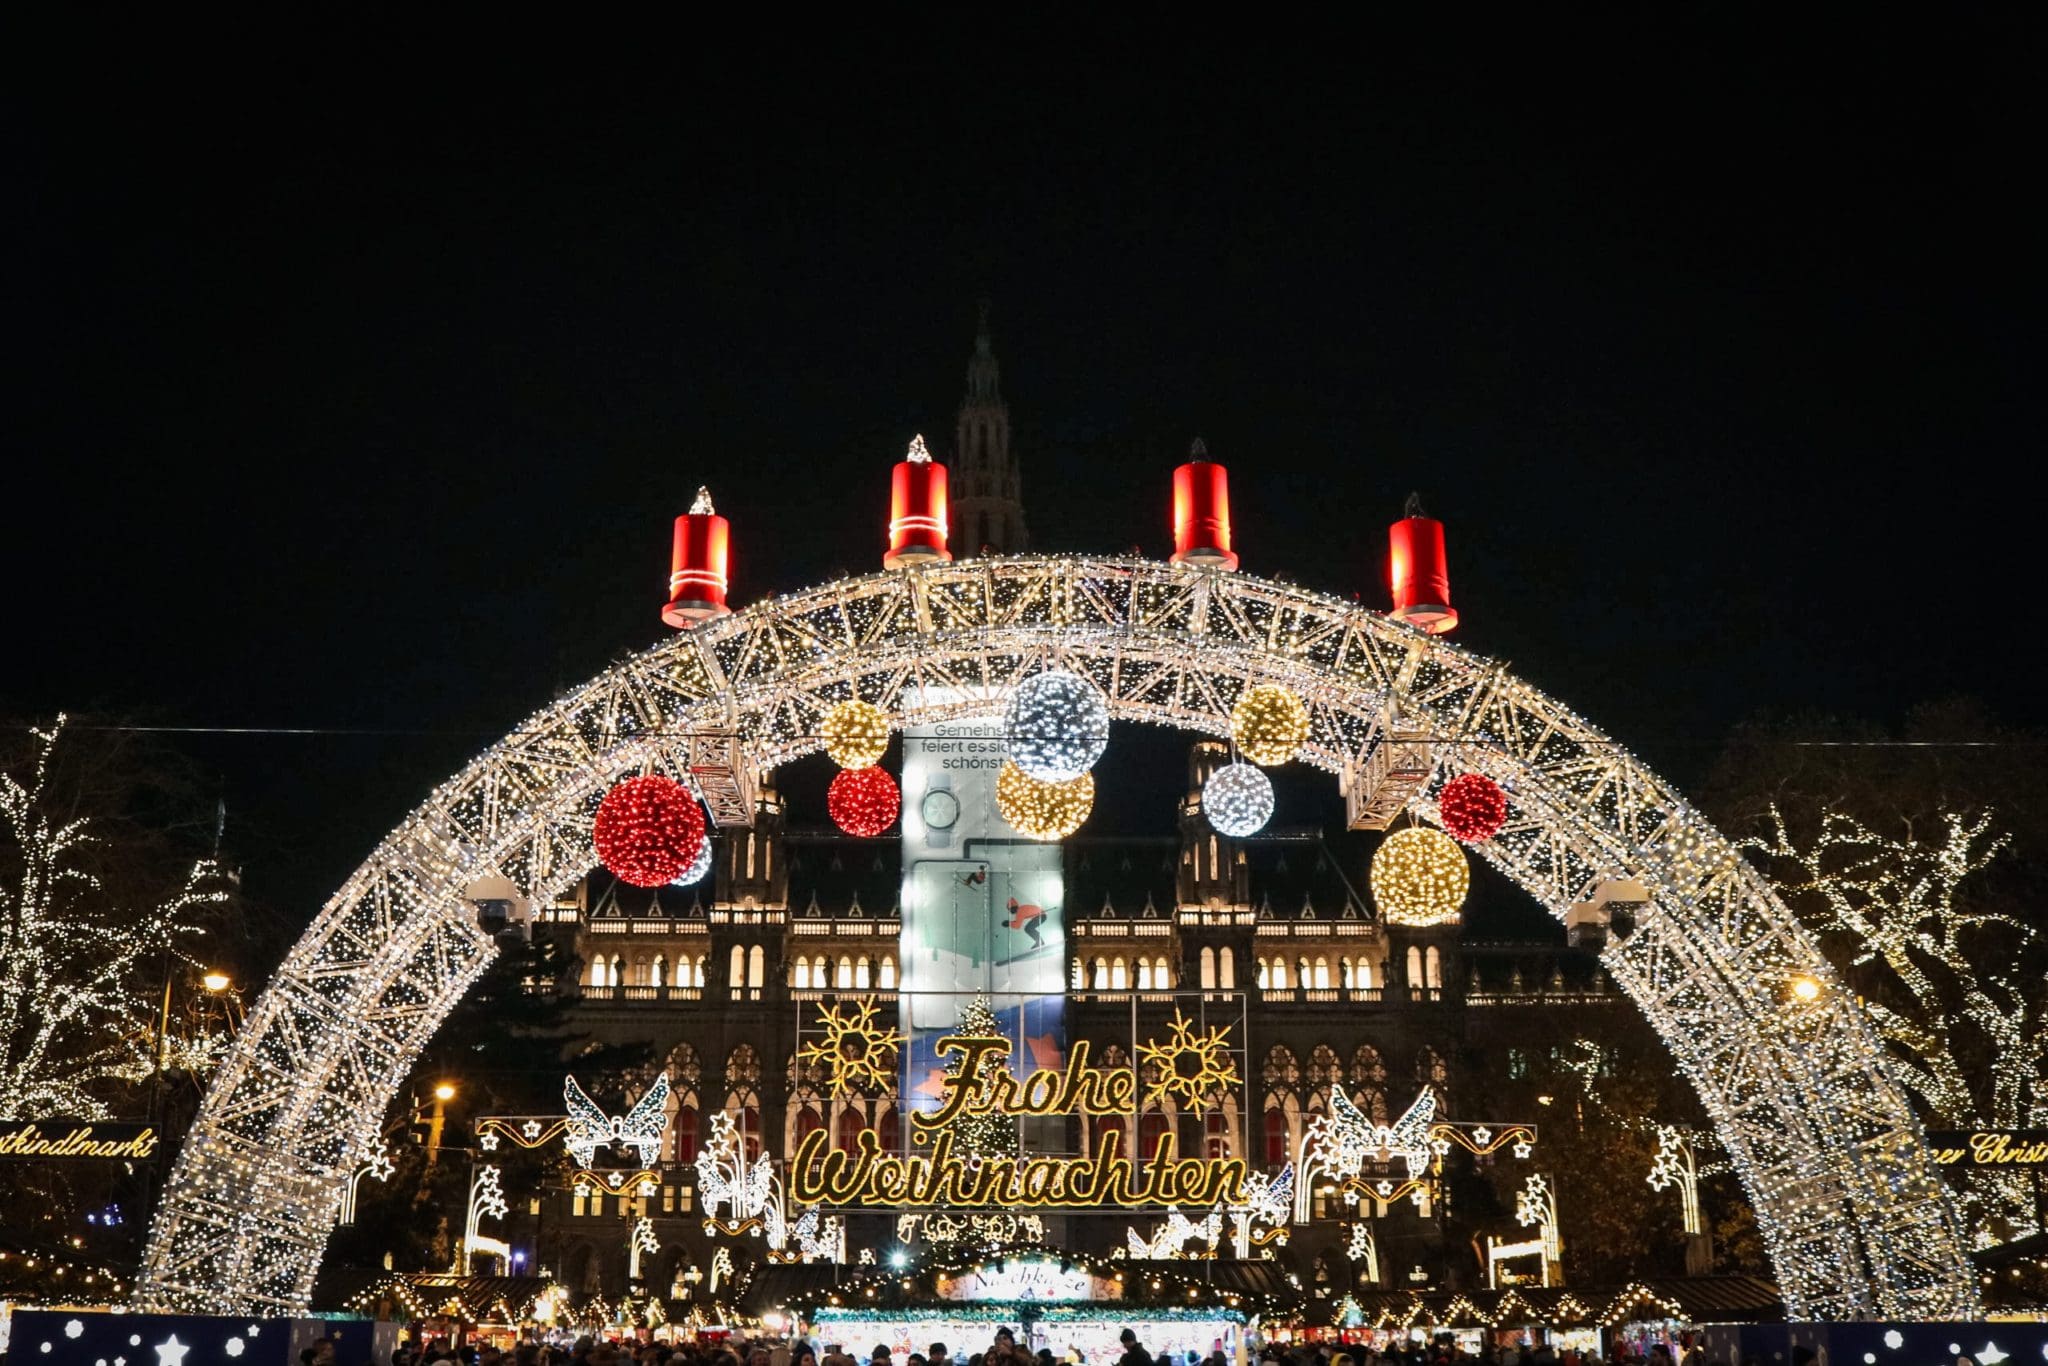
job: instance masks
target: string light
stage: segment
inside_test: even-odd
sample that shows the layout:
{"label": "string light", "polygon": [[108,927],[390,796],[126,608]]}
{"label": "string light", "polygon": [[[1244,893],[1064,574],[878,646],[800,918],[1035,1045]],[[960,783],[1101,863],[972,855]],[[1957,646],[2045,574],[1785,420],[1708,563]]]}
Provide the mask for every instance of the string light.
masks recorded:
{"label": "string light", "polygon": [[1211,826],[1220,834],[1231,837],[1246,837],[1266,826],[1274,811],[1274,792],[1271,782],[1260,769],[1250,764],[1232,763],[1218,768],[1203,785],[1201,810]]}
{"label": "string light", "polygon": [[883,757],[890,739],[889,717],[881,709],[863,700],[851,699],[835,704],[822,719],[820,730],[827,755],[844,770],[862,770],[874,765]]}
{"label": "string light", "polygon": [[1388,923],[1412,927],[1428,927],[1456,921],[1469,888],[1469,866],[1459,846],[1441,831],[1415,825],[1389,835],[1375,852],[1370,871],[1370,887],[1382,916]]}
{"label": "string light", "polygon": [[707,836],[704,817],[693,796],[679,783],[663,774],[649,774],[617,784],[602,800],[593,825],[593,844],[604,866],[623,881],[638,887],[657,887],[674,879],[692,864]]}
{"label": "string light", "polygon": [[1078,831],[1091,812],[1094,796],[1094,779],[1088,772],[1065,782],[1045,782],[1033,777],[1007,759],[998,775],[996,794],[997,811],[1009,826],[1029,838],[1047,841],[1064,838]]}
{"label": "string light", "polygon": [[831,782],[827,795],[828,813],[840,829],[854,837],[869,838],[881,835],[895,822],[902,806],[897,783],[886,770],[878,767],[842,770]]}
{"label": "string light", "polygon": [[1077,779],[1089,771],[1106,750],[1110,720],[1107,700],[1094,684],[1070,670],[1054,669],[1029,677],[1014,690],[1004,717],[1009,760],[1030,776],[1044,782],[1062,782]]}
{"label": "string light", "polygon": [[1306,706],[1295,692],[1279,684],[1265,683],[1248,688],[1231,711],[1231,734],[1240,752],[1257,765],[1274,766],[1289,763],[1299,755],[1310,734],[1310,719]]}
{"label": "string light", "polygon": [[1463,773],[1449,780],[1438,794],[1439,816],[1446,831],[1459,840],[1469,844],[1482,843],[1497,834],[1505,823],[1508,812],[1508,800],[1505,791],[1489,777],[1478,773]]}

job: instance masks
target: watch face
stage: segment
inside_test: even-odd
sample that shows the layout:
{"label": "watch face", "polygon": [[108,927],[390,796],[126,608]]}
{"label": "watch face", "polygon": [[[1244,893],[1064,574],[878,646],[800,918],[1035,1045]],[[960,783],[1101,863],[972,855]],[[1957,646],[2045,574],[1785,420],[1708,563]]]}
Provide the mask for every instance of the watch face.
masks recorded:
{"label": "watch face", "polygon": [[926,825],[935,829],[950,829],[957,821],[960,814],[960,805],[956,796],[948,790],[936,789],[927,792],[921,801],[920,810],[922,818]]}

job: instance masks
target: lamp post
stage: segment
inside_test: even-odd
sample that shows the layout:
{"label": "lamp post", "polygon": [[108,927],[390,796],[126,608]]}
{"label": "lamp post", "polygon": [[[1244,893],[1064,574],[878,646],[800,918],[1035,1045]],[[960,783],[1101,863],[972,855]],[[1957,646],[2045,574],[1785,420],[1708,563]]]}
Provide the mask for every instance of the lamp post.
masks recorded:
{"label": "lamp post", "polygon": [[456,1096],[456,1087],[451,1083],[445,1081],[436,1085],[433,1091],[434,1105],[430,1118],[426,1160],[428,1167],[437,1163],[445,1121],[446,1103]]}
{"label": "lamp post", "polygon": [[[163,955],[163,965],[160,1006],[154,1029],[152,1053],[153,1059],[150,1122],[161,1129],[164,1079],[168,1068],[168,1036],[174,984],[174,960],[167,949]],[[219,996],[231,987],[233,981],[227,974],[211,968],[200,977],[201,985],[209,995]]]}

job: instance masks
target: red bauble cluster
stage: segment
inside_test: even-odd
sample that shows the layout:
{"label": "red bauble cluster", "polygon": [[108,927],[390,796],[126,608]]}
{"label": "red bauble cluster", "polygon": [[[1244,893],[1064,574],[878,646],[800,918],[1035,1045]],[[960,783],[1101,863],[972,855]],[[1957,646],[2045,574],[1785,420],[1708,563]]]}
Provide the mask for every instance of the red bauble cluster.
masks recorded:
{"label": "red bauble cluster", "polygon": [[877,765],[868,768],[841,771],[831,782],[827,795],[828,811],[834,822],[847,834],[858,837],[874,837],[883,833],[896,821],[902,802],[897,784],[886,770]]}
{"label": "red bauble cluster", "polygon": [[649,775],[623,781],[606,794],[596,814],[593,833],[595,848],[606,868],[623,881],[642,888],[664,886],[692,865],[706,840],[705,818],[694,797],[683,785],[663,775]]}
{"label": "red bauble cluster", "polygon": [[1444,829],[1458,840],[1471,844],[1481,843],[1493,837],[1504,825],[1508,811],[1508,797],[1498,783],[1480,773],[1465,773],[1453,778],[1445,784],[1438,797],[1438,810]]}

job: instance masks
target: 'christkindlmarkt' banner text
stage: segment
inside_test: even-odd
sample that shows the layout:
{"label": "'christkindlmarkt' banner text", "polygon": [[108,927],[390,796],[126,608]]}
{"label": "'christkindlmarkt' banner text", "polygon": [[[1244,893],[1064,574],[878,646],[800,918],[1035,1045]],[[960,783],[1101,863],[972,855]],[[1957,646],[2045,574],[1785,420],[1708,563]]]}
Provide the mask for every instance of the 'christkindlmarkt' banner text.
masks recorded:
{"label": "'christkindlmarkt' banner text", "polygon": [[0,1160],[51,1161],[80,1160],[146,1160],[153,1156],[160,1140],[155,1126],[146,1124],[48,1119],[32,1121],[0,1121]]}

